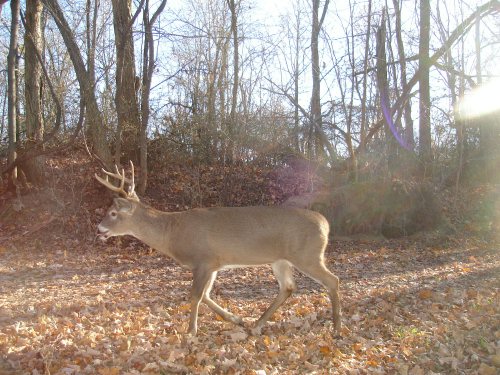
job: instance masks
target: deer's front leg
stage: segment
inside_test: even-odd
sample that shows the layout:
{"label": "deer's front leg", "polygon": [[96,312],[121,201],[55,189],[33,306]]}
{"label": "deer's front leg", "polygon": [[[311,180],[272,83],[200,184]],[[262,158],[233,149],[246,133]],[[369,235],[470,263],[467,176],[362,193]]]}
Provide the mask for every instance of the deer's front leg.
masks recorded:
{"label": "deer's front leg", "polygon": [[224,320],[232,322],[236,324],[243,325],[243,320],[239,317],[227,311],[220,306],[214,301],[210,297],[210,292],[212,288],[214,282],[217,275],[217,271],[214,271],[210,276],[209,280],[206,286],[205,291],[203,298],[203,302],[213,311],[224,319]]}
{"label": "deer's front leg", "polygon": [[190,321],[189,326],[188,333],[194,336],[197,334],[197,322],[199,306],[207,288],[209,287],[213,272],[208,270],[205,268],[197,268],[193,270],[193,281],[191,293],[191,306]]}

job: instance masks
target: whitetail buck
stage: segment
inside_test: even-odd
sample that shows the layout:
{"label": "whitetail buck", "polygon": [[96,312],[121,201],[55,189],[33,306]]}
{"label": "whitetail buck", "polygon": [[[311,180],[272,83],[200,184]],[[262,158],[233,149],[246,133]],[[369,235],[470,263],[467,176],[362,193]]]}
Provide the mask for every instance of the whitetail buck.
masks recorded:
{"label": "whitetail buck", "polygon": [[[339,279],[325,267],[324,252],[328,241],[329,225],[326,219],[318,213],[303,209],[280,207],[250,207],[194,209],[182,212],[163,212],[141,203],[134,190],[134,170],[131,162],[132,179],[125,179],[124,171],[113,173],[103,170],[106,175],[105,179],[95,175],[96,179],[108,188],[124,196],[124,198],[116,198],[102,221],[98,226],[99,238],[103,240],[113,236],[131,235],[172,258],[193,272],[189,333],[196,335],[199,304],[202,300],[216,313],[226,320],[242,325],[241,318],[225,310],[210,298],[210,292],[218,271],[229,268],[265,265],[270,264],[279,284],[279,293],[270,306],[257,321],[256,327],[261,327],[296,289],[293,274],[293,266],[323,285],[328,291],[332,306],[335,333],[340,333]],[[120,180],[120,187],[115,186],[108,181],[109,176]],[[125,182],[129,185],[128,191],[124,190]]]}

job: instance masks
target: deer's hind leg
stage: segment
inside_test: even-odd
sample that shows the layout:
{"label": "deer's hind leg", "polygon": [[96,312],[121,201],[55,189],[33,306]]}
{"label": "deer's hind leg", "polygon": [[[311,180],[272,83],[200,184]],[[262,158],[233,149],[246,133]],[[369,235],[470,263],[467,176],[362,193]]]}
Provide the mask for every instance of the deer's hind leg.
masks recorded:
{"label": "deer's hind leg", "polygon": [[321,284],[327,289],[331,302],[334,327],[337,334],[340,334],[341,326],[341,312],[339,292],[339,278],[327,269],[322,258],[322,257],[315,262],[308,261],[301,264],[295,264],[296,267],[302,272]]}
{"label": "deer's hind leg", "polygon": [[293,276],[293,269],[292,264],[285,260],[278,260],[272,264],[272,269],[275,276],[279,284],[279,293],[275,299],[269,307],[258,320],[256,324],[256,328],[260,328],[274,313],[285,301],[296,289],[296,285]]}
{"label": "deer's hind leg", "polygon": [[217,271],[213,272],[205,290],[203,297],[203,302],[211,309],[225,320],[241,325],[243,322],[242,318],[238,316],[231,313],[223,308],[210,298],[210,293],[214,282],[217,275]]}

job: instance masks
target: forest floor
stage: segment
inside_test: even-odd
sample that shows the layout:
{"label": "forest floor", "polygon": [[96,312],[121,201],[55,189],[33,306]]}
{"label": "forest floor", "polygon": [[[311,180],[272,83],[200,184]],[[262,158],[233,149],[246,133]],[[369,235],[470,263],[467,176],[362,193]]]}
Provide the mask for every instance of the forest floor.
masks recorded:
{"label": "forest floor", "polygon": [[[205,307],[201,308],[198,337],[185,339],[189,310],[188,297],[191,274],[154,251],[136,249],[135,243],[94,244],[64,241],[34,242],[11,245],[0,249],[0,373],[64,374],[217,373],[269,374],[296,373],[363,373],[428,374],[433,373],[496,374],[500,365],[500,304],[498,299],[500,262],[498,247],[490,243],[462,238],[440,246],[422,245],[421,241],[403,240],[380,241],[360,240],[333,241],[327,252],[328,265],[341,279],[344,330],[341,338],[333,338],[328,298],[321,287],[298,274],[298,290],[259,333],[222,321]],[[231,311],[243,317],[248,327],[261,314],[278,291],[270,267],[221,271],[213,292],[214,297]]]}
{"label": "forest floor", "polygon": [[[212,295],[222,306],[245,319],[244,328],[223,321],[203,305],[200,309],[198,337],[185,337],[189,316],[189,292],[192,274],[169,259],[129,238],[94,241],[91,230],[102,215],[110,198],[89,199],[95,194],[94,185],[81,183],[83,193],[74,194],[76,184],[67,186],[67,193],[80,198],[73,206],[51,196],[51,205],[43,200],[44,192],[24,197],[24,204],[30,208],[38,199],[40,208],[27,210],[22,219],[0,222],[0,374],[98,374],[102,375],[191,373],[268,374],[461,374],[495,375],[500,370],[500,255],[498,241],[465,234],[444,236],[426,233],[398,240],[364,237],[331,239],[326,255],[327,266],[340,277],[343,325],[341,338],[332,336],[331,308],[325,290],[313,281],[297,273],[298,290],[258,333],[249,328],[271,302],[279,289],[269,267],[227,270],[219,273]],[[75,229],[67,235],[67,228]]]}

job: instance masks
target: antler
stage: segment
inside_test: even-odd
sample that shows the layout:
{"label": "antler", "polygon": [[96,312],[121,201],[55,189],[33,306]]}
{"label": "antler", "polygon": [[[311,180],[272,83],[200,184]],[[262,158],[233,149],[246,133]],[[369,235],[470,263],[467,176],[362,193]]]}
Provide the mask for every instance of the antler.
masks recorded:
{"label": "antler", "polygon": [[[107,175],[103,178],[95,174],[95,177],[99,182],[112,191],[116,192],[126,198],[139,201],[139,199],[135,191],[134,168],[133,162],[130,160],[131,172],[131,180],[125,177],[124,169],[122,167],[121,174],[116,164],[115,167],[116,171],[115,173],[107,171],[104,169],[101,170]],[[115,186],[109,181],[108,176],[120,180],[120,187]],[[129,186],[127,191],[123,188],[126,182]]]}

